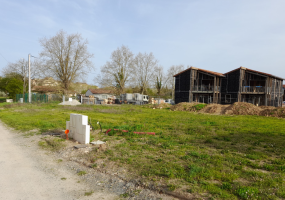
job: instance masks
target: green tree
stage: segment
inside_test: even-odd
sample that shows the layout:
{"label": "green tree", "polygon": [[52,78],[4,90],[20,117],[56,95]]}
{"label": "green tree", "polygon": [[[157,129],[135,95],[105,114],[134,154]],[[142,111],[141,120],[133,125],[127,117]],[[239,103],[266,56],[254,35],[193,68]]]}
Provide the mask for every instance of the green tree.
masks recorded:
{"label": "green tree", "polygon": [[162,85],[161,77],[160,80],[157,76],[156,86],[157,92],[157,94],[160,96]]}
{"label": "green tree", "polygon": [[9,93],[9,98],[15,99],[16,98],[16,94],[20,94],[23,90],[23,81],[20,80],[16,78],[12,77],[6,77],[1,80],[1,90],[5,92],[6,94]]}

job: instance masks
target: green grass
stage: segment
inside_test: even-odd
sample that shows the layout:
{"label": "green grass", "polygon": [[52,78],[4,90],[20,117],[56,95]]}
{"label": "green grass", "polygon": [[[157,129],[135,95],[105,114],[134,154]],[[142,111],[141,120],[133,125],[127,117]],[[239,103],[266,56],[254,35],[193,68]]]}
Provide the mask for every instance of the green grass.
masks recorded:
{"label": "green grass", "polygon": [[120,194],[120,197],[125,198],[129,197],[130,195],[127,193],[123,193],[125,194]]}
{"label": "green grass", "polygon": [[95,191],[91,191],[89,192],[85,192],[84,196],[91,196],[94,192]]}
{"label": "green grass", "polygon": [[79,171],[77,174],[80,176],[82,176],[88,173],[85,171]]}
{"label": "green grass", "polygon": [[[59,106],[55,104],[38,104],[26,105],[12,104],[3,106],[0,110],[0,119],[10,126],[18,130],[28,131],[36,128],[43,132],[50,129],[65,129],[65,123],[69,118],[70,113],[75,113],[88,115],[96,129],[100,128],[97,121],[101,123],[103,131],[112,128],[129,130],[128,133],[111,131],[108,135],[102,134],[91,134],[95,140],[108,141],[108,150],[104,152],[92,151],[86,155],[93,167],[104,167],[95,162],[102,160],[107,168],[109,161],[128,169],[132,176],[139,176],[149,181],[162,180],[169,191],[179,191],[190,192],[194,194],[207,194],[215,199],[280,199],[285,198],[285,185],[283,184],[285,176],[285,119],[257,116],[224,116],[175,111],[167,109],[151,109],[146,106],[123,105],[119,106]],[[148,135],[137,135],[132,133],[133,131],[155,132],[156,136]],[[42,145],[46,146],[46,141],[42,141]]]}

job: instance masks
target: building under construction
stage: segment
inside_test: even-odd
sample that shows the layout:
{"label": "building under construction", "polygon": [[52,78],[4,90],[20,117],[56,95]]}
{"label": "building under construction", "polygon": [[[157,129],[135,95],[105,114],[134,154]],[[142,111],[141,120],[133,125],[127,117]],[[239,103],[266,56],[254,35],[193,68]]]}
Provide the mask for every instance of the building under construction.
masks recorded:
{"label": "building under construction", "polygon": [[231,104],[235,102],[246,102],[254,104],[258,106],[273,106],[277,107],[282,106],[283,97],[284,95],[283,82],[283,78],[278,77],[273,75],[241,67],[224,74],[197,68],[191,67],[175,75],[175,103],[186,102],[216,103],[227,104]]}
{"label": "building under construction", "polygon": [[175,75],[174,74],[175,80],[175,103],[186,102],[191,102],[214,103],[221,103],[221,92],[220,94],[221,86],[221,80],[225,77],[223,74],[206,70],[193,67],[187,69]]}

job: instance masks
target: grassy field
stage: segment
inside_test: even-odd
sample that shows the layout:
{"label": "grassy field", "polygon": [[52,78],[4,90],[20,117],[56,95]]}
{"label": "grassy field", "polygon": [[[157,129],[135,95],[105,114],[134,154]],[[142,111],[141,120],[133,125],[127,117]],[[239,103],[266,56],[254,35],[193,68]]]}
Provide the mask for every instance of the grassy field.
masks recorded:
{"label": "grassy field", "polygon": [[[69,113],[75,113],[88,115],[94,127],[98,130],[97,120],[101,123],[103,129],[115,128],[129,130],[128,133],[111,131],[109,135],[101,134],[92,134],[92,139],[109,141],[110,145],[108,150],[104,152],[91,152],[89,156],[94,163],[99,159],[104,159],[106,163],[111,162],[127,168],[132,173],[154,182],[163,181],[170,191],[198,194],[201,198],[226,199],[285,199],[285,187],[284,183],[285,173],[285,119],[257,116],[229,116],[189,113],[191,112],[172,111],[168,109],[151,109],[146,106],[123,105],[119,106],[59,106],[55,104],[13,104],[1,103],[0,108],[0,119],[7,124],[15,129],[25,131],[37,128],[42,132],[51,129],[65,129],[65,121],[69,121]],[[138,135],[131,133],[134,131],[144,131],[155,132],[157,135]]]}

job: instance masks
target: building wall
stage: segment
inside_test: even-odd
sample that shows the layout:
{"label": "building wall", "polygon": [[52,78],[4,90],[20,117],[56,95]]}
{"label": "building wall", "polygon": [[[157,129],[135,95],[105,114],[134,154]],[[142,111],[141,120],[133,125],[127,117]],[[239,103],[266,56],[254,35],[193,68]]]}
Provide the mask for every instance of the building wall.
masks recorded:
{"label": "building wall", "polygon": [[268,91],[269,89],[269,95],[267,97],[267,105],[269,106],[273,106],[278,107],[282,106],[283,94],[284,96],[284,94],[282,90],[283,86],[283,80],[272,78],[271,79],[270,77],[268,87],[269,85]]}
{"label": "building wall", "polygon": [[192,70],[188,70],[183,73],[175,77],[175,103],[177,104],[181,102],[189,102],[189,98],[190,80],[190,71]]}
{"label": "building wall", "polygon": [[86,94],[85,92],[85,96],[90,97],[88,96],[93,95],[95,97],[96,97],[100,100],[106,99],[113,96],[112,94],[93,94],[90,90],[87,90]]}
{"label": "building wall", "polygon": [[86,96],[88,97],[89,96],[94,94],[89,90],[88,89],[85,95]]}
{"label": "building wall", "polygon": [[226,83],[227,84],[226,91],[228,93],[238,93],[239,91],[240,74],[240,70],[235,70],[237,71],[234,71],[226,75],[226,80],[227,78]]}

